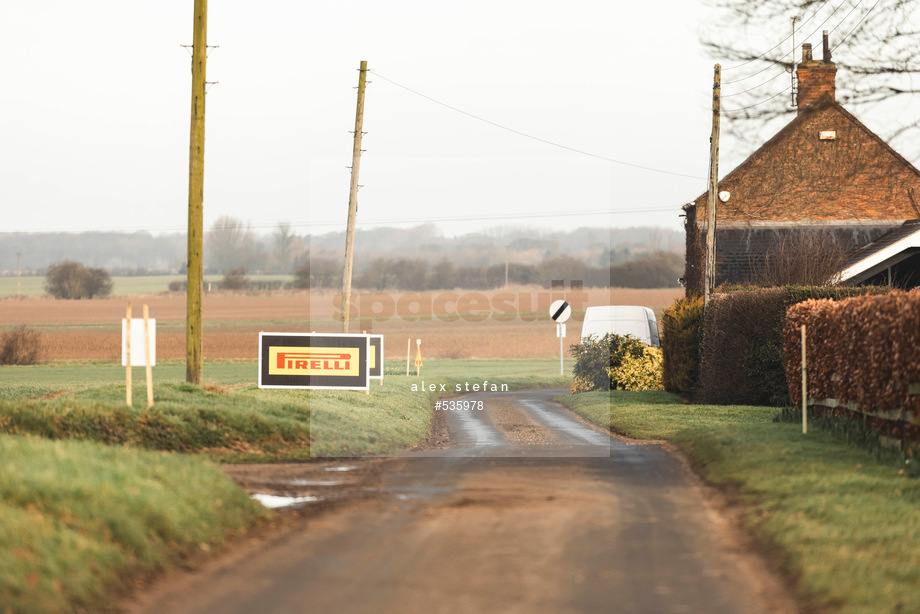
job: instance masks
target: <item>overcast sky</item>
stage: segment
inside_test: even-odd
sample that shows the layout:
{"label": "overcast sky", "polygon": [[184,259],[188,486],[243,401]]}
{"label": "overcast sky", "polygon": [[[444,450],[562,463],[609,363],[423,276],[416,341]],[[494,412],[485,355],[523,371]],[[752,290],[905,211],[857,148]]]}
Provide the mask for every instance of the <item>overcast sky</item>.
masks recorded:
{"label": "overcast sky", "polygon": [[[359,62],[367,59],[368,69],[358,228],[387,223],[405,226],[432,220],[448,235],[500,224],[562,229],[591,225],[682,227],[681,206],[706,190],[713,59],[706,58],[697,40],[704,13],[697,1],[625,2],[605,0],[543,1],[280,1],[265,3],[230,1],[210,3],[208,21],[209,60],[206,123],[205,174],[205,226],[227,214],[266,232],[286,220],[301,234],[343,228],[346,217]],[[117,230],[183,231],[186,226],[190,95],[190,52],[179,45],[192,43],[193,1],[51,0],[43,2],[5,2],[0,9],[0,54],[4,57],[0,90],[0,231]],[[723,173],[745,153],[724,151]],[[493,125],[570,147],[563,149]]]}

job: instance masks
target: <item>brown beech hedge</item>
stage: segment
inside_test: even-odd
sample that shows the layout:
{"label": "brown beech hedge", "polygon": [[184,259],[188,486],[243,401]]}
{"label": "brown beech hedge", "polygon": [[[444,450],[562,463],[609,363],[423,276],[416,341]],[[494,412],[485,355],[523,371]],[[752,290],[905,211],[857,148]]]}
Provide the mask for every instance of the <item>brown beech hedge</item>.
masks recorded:
{"label": "brown beech hedge", "polygon": [[789,393],[794,405],[801,405],[801,325],[806,325],[808,395],[816,404],[830,407],[843,406],[852,412],[917,424],[920,413],[920,290],[895,291],[883,296],[860,296],[840,301],[822,300],[808,300],[791,306],[787,311],[784,327],[784,340],[786,371]]}

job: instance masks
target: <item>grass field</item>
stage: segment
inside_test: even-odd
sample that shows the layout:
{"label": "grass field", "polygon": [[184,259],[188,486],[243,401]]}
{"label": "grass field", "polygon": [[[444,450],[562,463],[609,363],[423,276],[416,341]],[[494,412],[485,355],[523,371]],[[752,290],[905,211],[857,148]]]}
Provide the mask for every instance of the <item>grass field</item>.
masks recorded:
{"label": "grass field", "polygon": [[849,445],[827,433],[811,429],[804,437],[799,425],[772,422],[777,409],[758,407],[685,405],[678,397],[660,392],[620,392],[590,393],[563,398],[562,402],[594,422],[631,437],[669,441],[688,454],[696,470],[709,482],[721,487],[744,505],[746,525],[798,581],[798,587],[811,606],[852,614],[920,611],[920,480],[907,477],[902,469],[881,464],[870,453]]}
{"label": "grass field", "polygon": [[[169,284],[174,281],[185,282],[185,276],[178,274],[173,275],[123,276],[112,276],[113,285],[112,294],[117,296],[144,295],[165,292],[169,290]],[[38,297],[45,294],[45,276],[25,276],[20,278],[8,276],[0,278],[0,298],[21,296],[28,297]],[[248,275],[250,281],[279,281],[283,283],[290,283],[293,279],[292,275]],[[222,275],[206,275],[204,279],[205,284],[209,283],[216,284],[222,279]]]}
{"label": "grass field", "polygon": [[[547,358],[558,356],[559,343],[548,310],[550,302],[564,294],[534,289],[513,289],[506,292],[460,292],[382,295],[357,295],[351,330],[385,334],[387,356],[401,355],[407,340],[423,339],[423,356],[435,358]],[[336,332],[341,330],[339,297],[336,293],[292,291],[265,293],[209,293],[203,301],[205,359],[254,359],[258,356],[257,340],[259,332]],[[80,301],[67,301],[36,297],[21,299],[0,299],[0,332],[25,324],[42,333],[42,346],[45,360],[120,360],[122,322],[129,297],[121,297]],[[157,326],[157,360],[182,359],[185,355],[185,294],[168,293],[130,297],[135,315],[147,304]],[[585,305],[638,304],[654,307],[659,313],[683,293],[679,290],[592,289],[585,291]],[[568,324],[566,347],[577,340],[583,313],[576,312]]]}

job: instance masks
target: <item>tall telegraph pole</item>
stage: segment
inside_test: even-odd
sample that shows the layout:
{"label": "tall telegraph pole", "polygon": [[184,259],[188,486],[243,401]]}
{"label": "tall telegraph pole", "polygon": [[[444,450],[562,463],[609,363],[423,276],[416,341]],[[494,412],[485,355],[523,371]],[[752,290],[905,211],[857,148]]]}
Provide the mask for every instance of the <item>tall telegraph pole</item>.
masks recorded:
{"label": "tall telegraph pole", "polygon": [[201,301],[203,286],[203,189],[204,159],[207,32],[207,0],[195,0],[192,60],[192,81],[189,168],[187,282],[187,328],[186,332],[187,348],[187,382],[197,385],[202,384],[202,305]]}
{"label": "tall telegraph pole", "polygon": [[716,241],[716,208],[718,188],[719,125],[720,117],[721,66],[716,63],[714,70],[711,147],[710,156],[709,189],[707,211],[708,216],[706,248],[707,252],[706,263],[706,276],[704,292],[704,305],[708,305],[711,294],[715,287]]}
{"label": "tall telegraph pole", "polygon": [[800,20],[800,17],[796,16],[791,16],[790,18],[792,25],[792,32],[791,36],[792,42],[791,67],[791,107],[796,107],[796,58],[795,35],[796,27],[795,29],[796,22]]}
{"label": "tall telegraph pole", "polygon": [[343,281],[342,310],[343,317],[342,332],[347,334],[349,330],[350,300],[353,264],[355,229],[356,220],[358,183],[361,149],[367,62],[361,60],[360,65],[355,126],[348,215],[346,238],[345,260]]}

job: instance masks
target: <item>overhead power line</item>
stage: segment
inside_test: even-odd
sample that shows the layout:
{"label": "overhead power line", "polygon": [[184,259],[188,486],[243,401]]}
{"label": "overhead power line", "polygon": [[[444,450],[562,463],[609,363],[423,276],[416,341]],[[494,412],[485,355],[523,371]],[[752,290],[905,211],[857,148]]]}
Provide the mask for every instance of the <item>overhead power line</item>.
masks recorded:
{"label": "overhead power line", "polygon": [[[767,54],[778,48],[792,37],[791,33],[778,43],[765,51],[756,57],[752,58],[732,67],[723,68],[722,72],[732,71],[759,60],[766,58]],[[829,0],[825,0],[811,15],[802,22],[802,27],[812,19],[828,4]],[[818,26],[818,30],[843,4],[842,1],[828,16],[822,24]],[[732,81],[725,82],[723,85],[732,84],[751,77],[760,73],[753,73],[752,75]],[[817,31],[817,28],[812,34]]]}
{"label": "overhead power line", "polygon": [[875,4],[865,13],[848,33],[834,46],[833,50],[835,50],[843,44],[855,31],[860,25],[876,7],[879,4],[880,0],[876,0]]}
{"label": "overhead power line", "polygon": [[727,114],[737,113],[743,111],[759,106],[768,102],[784,94],[785,94],[791,90],[791,86],[787,86],[782,90],[767,98],[756,103],[743,107],[736,109],[722,109]]}
{"label": "overhead power line", "polygon": [[729,94],[723,94],[720,98],[727,98],[742,95],[753,91],[773,81],[779,77],[784,75],[786,71],[781,71],[774,76],[767,80],[747,90],[742,91]]}
{"label": "overhead power line", "polygon": [[582,150],[532,135],[498,123],[466,111],[441,101],[397,82],[381,74],[375,70],[368,70],[377,76],[393,85],[429,101],[461,114],[501,129],[529,139],[579,154],[613,163],[643,170],[698,180],[705,179],[705,177],[666,170],[615,159]]}
{"label": "overhead power line", "polygon": [[[790,85],[762,100],[736,109],[723,109],[728,114],[743,112],[767,103],[790,91],[792,86]],[[846,2],[842,0],[805,39],[809,39],[817,33]],[[783,74],[779,72],[777,75],[760,84],[742,92],[723,94],[723,98],[731,97],[749,93],[769,83]],[[847,21],[863,0],[858,0],[851,8],[849,12],[835,25],[829,31],[834,31]],[[768,53],[791,38],[791,34],[774,47],[746,63],[765,58]],[[845,40],[868,15],[876,7],[873,5],[844,39]],[[826,0],[803,24],[816,16],[827,3]],[[753,73],[751,76],[761,73],[774,64],[772,63],[757,73]],[[745,77],[731,82],[736,83],[747,78]],[[842,40],[834,49],[843,42]],[[877,5],[880,0],[876,0]]]}

